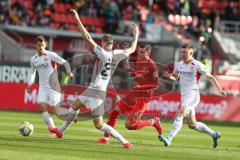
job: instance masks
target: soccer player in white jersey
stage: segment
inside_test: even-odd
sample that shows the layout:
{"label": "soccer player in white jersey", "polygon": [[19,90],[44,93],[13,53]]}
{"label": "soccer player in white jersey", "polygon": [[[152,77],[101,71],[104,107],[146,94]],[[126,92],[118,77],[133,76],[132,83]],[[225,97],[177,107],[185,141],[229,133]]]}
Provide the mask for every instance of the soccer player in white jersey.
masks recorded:
{"label": "soccer player in white jersey", "polygon": [[[74,75],[71,71],[69,63],[65,60],[53,52],[51,52],[45,49],[47,44],[45,38],[42,36],[38,36],[36,39],[36,48],[37,54],[32,57],[31,57],[30,61],[31,71],[31,75],[29,78],[27,89],[28,94],[30,91],[31,86],[33,83],[35,78],[36,72],[37,70],[39,77],[39,88],[37,102],[42,113],[45,122],[48,126],[49,127],[55,127],[54,122],[47,109],[48,104],[49,106],[55,107],[60,103],[61,95],[60,91],[60,87],[56,70],[57,65],[56,63],[64,65],[70,79]],[[52,132],[50,135],[51,136]]]}
{"label": "soccer player in white jersey", "polygon": [[181,107],[174,120],[171,132],[169,133],[167,137],[159,136],[159,140],[164,142],[165,146],[170,146],[172,140],[180,130],[183,122],[183,118],[186,118],[189,128],[193,129],[199,132],[205,133],[209,135],[213,138],[213,147],[216,148],[218,144],[218,140],[222,134],[212,130],[205,124],[201,122],[197,122],[195,115],[195,107],[199,104],[200,100],[200,96],[198,88],[198,82],[201,75],[205,75],[218,90],[221,95],[226,95],[226,92],[222,89],[217,81],[214,76],[207,72],[203,64],[193,58],[193,48],[191,44],[189,43],[183,45],[181,52],[182,61],[178,63],[173,73],[169,74],[165,73],[165,76],[173,80],[177,80],[180,79],[181,102]]}
{"label": "soccer player in white jersey", "polygon": [[[78,23],[79,28],[84,40],[87,42],[100,61],[100,66],[95,67],[96,77],[92,81],[90,85],[79,97],[73,104],[68,115],[67,119],[59,129],[50,127],[49,130],[57,135],[58,138],[61,138],[65,129],[69,126],[79,113],[79,109],[83,107],[90,108],[93,120],[94,126],[98,129],[102,130],[102,131],[107,133],[114,137],[122,143],[125,148],[130,149],[132,146],[132,144],[122,137],[115,129],[103,122],[102,116],[104,113],[104,109],[102,105],[106,97],[106,92],[107,86],[111,77],[119,62],[120,61],[126,58],[135,51],[137,45],[137,41],[139,33],[137,25],[133,24],[133,31],[134,39],[130,47],[124,50],[113,50],[113,37],[110,35],[104,35],[101,42],[101,47],[96,44],[93,40],[88,32],[84,27],[76,11],[74,10],[70,10],[73,12],[74,16]],[[100,69],[97,71],[96,69]]]}

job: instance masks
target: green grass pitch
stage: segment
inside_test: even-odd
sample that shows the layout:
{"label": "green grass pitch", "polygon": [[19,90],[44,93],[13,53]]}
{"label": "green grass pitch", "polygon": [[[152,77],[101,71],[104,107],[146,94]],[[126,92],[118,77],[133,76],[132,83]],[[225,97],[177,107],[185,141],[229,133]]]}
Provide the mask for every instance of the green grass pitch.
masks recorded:
{"label": "green grass pitch", "polygon": [[[220,140],[220,146],[216,149],[212,149],[212,139],[207,135],[191,130],[185,125],[174,140],[171,147],[164,147],[157,137],[156,132],[151,126],[137,131],[129,131],[124,128],[124,121],[120,120],[116,128],[123,136],[134,144],[133,150],[127,150],[123,148],[121,144],[112,138],[110,144],[104,145],[94,144],[95,140],[102,136],[102,132],[93,127],[92,121],[81,121],[76,124],[74,124],[66,131],[63,139],[48,138],[48,132],[45,124],[44,124],[40,113],[14,112],[4,111],[0,111],[0,160],[79,160],[130,160],[196,160],[240,160],[240,126],[215,125],[213,122],[209,126],[216,130],[220,131],[224,134]],[[28,120],[32,122],[35,128],[33,135],[29,137],[23,137],[19,134],[18,129],[19,124],[26,120]],[[169,123],[163,123],[164,129],[164,134],[167,134],[171,128],[171,124]],[[55,118],[57,126],[61,125],[61,120]]]}

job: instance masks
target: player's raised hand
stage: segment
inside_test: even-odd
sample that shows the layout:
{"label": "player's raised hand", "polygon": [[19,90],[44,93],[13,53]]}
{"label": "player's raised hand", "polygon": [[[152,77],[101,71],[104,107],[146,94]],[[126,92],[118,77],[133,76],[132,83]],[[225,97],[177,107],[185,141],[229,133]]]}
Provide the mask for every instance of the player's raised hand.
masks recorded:
{"label": "player's raised hand", "polygon": [[222,90],[220,90],[220,94],[224,96],[226,96],[227,95],[226,91]]}
{"label": "player's raised hand", "polygon": [[133,34],[134,36],[138,36],[139,34],[139,29],[137,25],[138,24],[133,24]]}
{"label": "player's raised hand", "polygon": [[75,18],[78,19],[79,19],[79,16],[76,10],[72,9],[70,9],[70,12],[72,12]]}
{"label": "player's raised hand", "polygon": [[72,79],[74,76],[75,75],[71,72],[70,72],[67,74],[69,79]]}

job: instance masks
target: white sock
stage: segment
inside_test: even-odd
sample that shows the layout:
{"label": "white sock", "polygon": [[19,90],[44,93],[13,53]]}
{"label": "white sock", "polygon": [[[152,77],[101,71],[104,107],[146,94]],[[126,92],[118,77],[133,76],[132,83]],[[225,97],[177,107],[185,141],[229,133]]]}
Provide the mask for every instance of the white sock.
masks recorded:
{"label": "white sock", "polygon": [[50,127],[55,127],[54,122],[52,118],[49,114],[48,111],[46,111],[42,113],[44,120],[45,123]]}
{"label": "white sock", "polygon": [[59,129],[59,131],[63,133],[65,129],[67,129],[77,116],[79,112],[79,110],[76,111],[71,108],[70,108],[67,119],[65,119],[67,120],[63,122],[63,124]]}
{"label": "white sock", "polygon": [[171,131],[167,137],[168,137],[171,142],[172,140],[180,130],[182,126],[183,122],[183,117],[181,116],[177,116],[174,121],[172,126],[172,130]]}
{"label": "white sock", "polygon": [[214,136],[212,135],[216,132],[211,129],[205,124],[201,122],[197,122],[196,127],[194,129],[197,131],[209,134],[210,136]]}
{"label": "white sock", "polygon": [[123,144],[125,144],[129,142],[121,136],[115,129],[108,125],[104,123],[103,124],[101,130],[107,133],[112,136],[118,140]]}

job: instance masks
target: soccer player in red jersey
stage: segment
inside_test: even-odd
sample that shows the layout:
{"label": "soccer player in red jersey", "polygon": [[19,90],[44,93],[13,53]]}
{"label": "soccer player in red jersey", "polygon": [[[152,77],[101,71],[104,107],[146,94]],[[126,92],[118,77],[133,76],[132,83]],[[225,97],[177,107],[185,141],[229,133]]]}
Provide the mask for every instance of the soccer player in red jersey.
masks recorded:
{"label": "soccer player in red jersey", "polygon": [[[162,128],[159,121],[159,118],[156,118],[145,121],[141,120],[143,114],[146,109],[148,103],[152,96],[155,89],[158,88],[159,84],[158,68],[154,62],[149,56],[151,52],[151,45],[140,45],[138,52],[138,57],[135,69],[131,68],[129,64],[125,62],[124,66],[127,70],[133,74],[133,85],[130,91],[123,99],[119,101],[115,109],[111,111],[107,124],[114,127],[117,121],[118,116],[122,113],[122,114],[126,115],[127,119],[125,125],[126,128],[130,130],[137,130],[143,128],[147,126],[151,126],[155,127],[159,135],[163,134],[162,133]],[[108,144],[110,135],[105,133],[103,138],[96,141],[96,143]]]}

